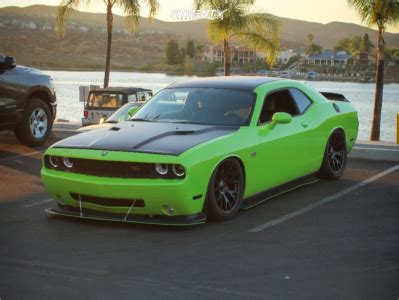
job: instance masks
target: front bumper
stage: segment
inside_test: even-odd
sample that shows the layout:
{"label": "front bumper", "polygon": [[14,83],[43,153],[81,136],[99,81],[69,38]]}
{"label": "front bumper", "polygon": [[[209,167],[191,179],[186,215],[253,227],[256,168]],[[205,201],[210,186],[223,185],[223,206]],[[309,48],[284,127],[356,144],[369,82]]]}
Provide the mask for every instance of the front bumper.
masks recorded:
{"label": "front bumper", "polygon": [[[51,170],[43,168],[41,173],[43,183],[50,194],[62,209],[56,208],[46,211],[50,213],[81,218],[141,223],[167,224],[171,223],[175,225],[186,224],[195,224],[204,222],[206,218],[202,213],[205,195],[201,186],[196,181],[186,179],[180,180],[154,179],[142,179],[108,178],[84,175]],[[139,201],[145,205],[137,206],[135,200]]]}

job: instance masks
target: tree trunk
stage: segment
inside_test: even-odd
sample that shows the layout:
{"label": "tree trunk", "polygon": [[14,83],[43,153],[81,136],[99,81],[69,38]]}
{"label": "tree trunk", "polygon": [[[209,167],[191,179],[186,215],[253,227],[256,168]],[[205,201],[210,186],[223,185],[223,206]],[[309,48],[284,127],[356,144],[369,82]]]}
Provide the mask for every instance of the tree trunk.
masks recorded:
{"label": "tree trunk", "polygon": [[111,52],[112,38],[113,22],[112,5],[109,0],[108,2],[107,9],[107,43],[106,62],[105,66],[104,83],[104,88],[108,87],[109,81],[110,72]]}
{"label": "tree trunk", "polygon": [[376,83],[376,88],[374,108],[373,116],[371,133],[370,138],[371,141],[380,141],[380,132],[381,116],[383,96],[384,74],[384,46],[383,33],[382,29],[379,29],[378,32],[377,56],[377,60]]}
{"label": "tree trunk", "polygon": [[229,44],[228,40],[224,39],[223,48],[224,46],[224,75],[226,76],[230,76],[231,72],[230,71],[231,65],[230,60],[231,60]]}

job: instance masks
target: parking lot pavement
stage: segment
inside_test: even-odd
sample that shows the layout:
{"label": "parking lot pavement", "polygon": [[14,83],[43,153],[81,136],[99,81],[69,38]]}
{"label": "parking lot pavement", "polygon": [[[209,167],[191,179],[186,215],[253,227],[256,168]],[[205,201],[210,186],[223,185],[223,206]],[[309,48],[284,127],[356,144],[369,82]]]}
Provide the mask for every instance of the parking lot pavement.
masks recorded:
{"label": "parking lot pavement", "polygon": [[51,203],[39,180],[41,149],[30,149],[19,145],[11,138],[0,138],[0,299],[68,299],[73,298],[130,299],[134,298],[213,299],[217,298],[248,299],[399,299],[399,173],[397,163],[350,159],[342,179],[335,181],[321,181],[277,197],[253,209],[241,212],[237,218],[228,222],[181,228],[82,221],[46,216],[43,211]]}

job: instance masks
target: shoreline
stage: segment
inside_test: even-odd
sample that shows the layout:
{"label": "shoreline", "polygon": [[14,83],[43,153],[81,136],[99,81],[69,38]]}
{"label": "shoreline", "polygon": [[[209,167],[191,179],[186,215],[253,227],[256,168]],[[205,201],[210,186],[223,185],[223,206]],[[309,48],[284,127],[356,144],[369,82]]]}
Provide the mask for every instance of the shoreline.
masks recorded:
{"label": "shoreline", "polygon": [[[133,72],[138,73],[161,74],[183,76],[217,76],[211,73],[201,72],[194,72],[190,74],[182,72],[167,70],[156,69],[152,70],[145,69],[113,68],[110,72]],[[295,76],[295,75],[288,79],[311,81],[347,82],[360,83],[376,83],[374,78],[366,81],[360,77],[351,77],[329,76],[320,76],[314,79],[308,79],[304,76]],[[43,71],[59,71],[82,72],[104,72],[104,68],[74,68],[76,67],[69,68],[47,67],[42,67],[34,66],[33,68],[39,69]],[[384,84],[399,83],[399,79],[384,79]],[[242,76],[257,76],[257,73],[243,73]],[[270,76],[273,77],[278,77],[276,76]]]}

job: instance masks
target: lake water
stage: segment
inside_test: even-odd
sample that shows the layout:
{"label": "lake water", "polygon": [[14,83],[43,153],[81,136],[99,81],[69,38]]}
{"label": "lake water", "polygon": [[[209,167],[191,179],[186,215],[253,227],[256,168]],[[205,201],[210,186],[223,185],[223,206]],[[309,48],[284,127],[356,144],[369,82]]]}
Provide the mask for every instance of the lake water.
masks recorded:
{"label": "lake water", "polygon": [[[60,71],[44,71],[54,78],[57,95],[58,107],[58,111],[57,118],[64,119],[75,122],[80,122],[83,112],[83,105],[79,100],[79,86],[93,84],[102,86],[103,80],[103,72]],[[306,83],[319,91],[327,91],[341,93],[345,95],[352,103],[359,112],[360,123],[359,140],[369,140],[374,102],[375,84],[371,83],[331,82],[307,81]],[[110,78],[110,86],[132,86],[152,89],[154,93],[172,83],[187,80],[193,77],[188,76],[172,76],[160,73],[117,72],[112,72]],[[396,114],[399,113],[399,84],[386,84],[384,87],[384,95],[382,115],[381,136],[381,140],[394,142],[396,135]]]}

